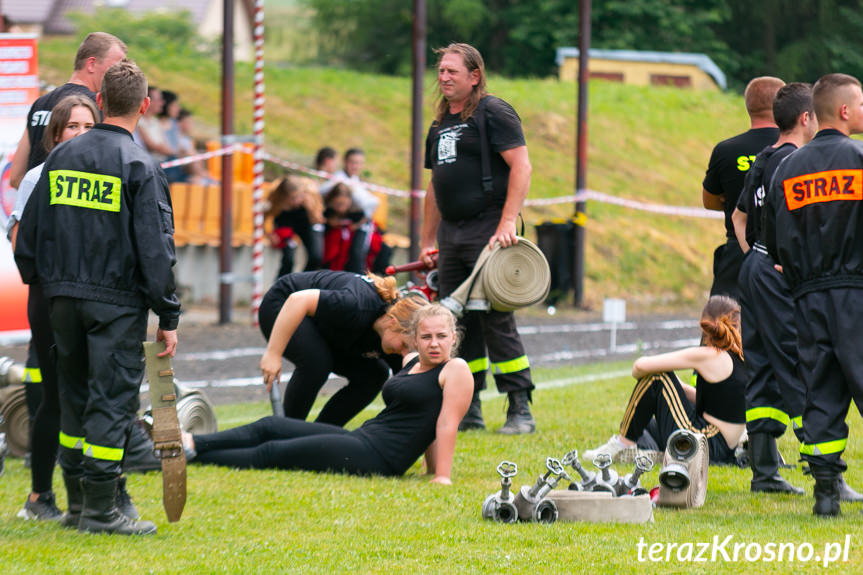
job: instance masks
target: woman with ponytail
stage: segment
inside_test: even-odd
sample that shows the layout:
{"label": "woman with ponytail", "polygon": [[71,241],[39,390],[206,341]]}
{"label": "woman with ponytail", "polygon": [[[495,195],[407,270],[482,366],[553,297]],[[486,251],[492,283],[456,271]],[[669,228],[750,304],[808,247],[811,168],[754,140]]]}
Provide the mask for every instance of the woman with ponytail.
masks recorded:
{"label": "woman with ponytail", "polygon": [[[638,380],[627,405],[618,435],[613,435],[606,444],[584,453],[589,460],[602,453],[610,455],[615,461],[631,461],[639,450],[664,451],[669,436],[679,428],[704,434],[708,440],[711,463],[724,464],[735,463],[734,452],[745,430],[745,375],[740,330],[740,306],[728,296],[711,296],[703,310],[700,322],[703,345],[658,355],[641,357],[633,363],[632,375]],[[697,373],[696,387],[681,382],[673,371],[690,369]]]}
{"label": "woman with ponytail", "polygon": [[401,357],[408,347],[407,332],[413,312],[425,303],[414,297],[400,299],[395,278],[322,270],[314,272],[293,273],[280,277],[263,298],[259,312],[259,324],[268,344],[260,363],[264,382],[268,389],[279,382],[283,356],[294,364],[294,370],[284,393],[284,407],[287,418],[306,419],[319,391],[332,372],[345,377],[349,383],[333,395],[315,421],[343,426],[374,399],[389,375],[390,366],[400,367]]}

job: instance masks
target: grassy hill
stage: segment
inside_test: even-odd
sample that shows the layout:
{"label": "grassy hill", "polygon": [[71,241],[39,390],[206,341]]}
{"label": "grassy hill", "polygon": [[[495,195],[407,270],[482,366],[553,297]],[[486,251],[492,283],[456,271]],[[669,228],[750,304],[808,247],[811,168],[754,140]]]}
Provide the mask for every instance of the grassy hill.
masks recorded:
{"label": "grassy hill", "polygon": [[[588,188],[617,196],[668,205],[700,206],[701,182],[712,145],[747,128],[741,97],[729,94],[703,93],[660,87],[635,87],[595,81],[590,87]],[[353,145],[366,149],[369,180],[401,189],[408,189],[410,144],[410,80],[331,69],[274,67],[266,68],[266,148],[277,156],[308,163],[318,146],[328,144],[341,151]],[[711,280],[712,251],[725,237],[720,221],[654,215],[591,201],[588,205],[585,294],[587,305],[597,308],[604,297],[625,297],[633,309],[699,304],[706,296]],[[572,194],[574,187],[574,164],[576,85],[551,79],[513,80],[492,76],[489,81],[490,91],[512,103],[523,119],[533,169],[531,199]],[[217,59],[191,58],[132,48],[130,53],[155,85],[176,91],[211,134],[219,122],[220,69]],[[75,48],[73,39],[48,39],[40,45],[41,74],[47,81],[62,82],[68,77]],[[251,133],[252,66],[240,63],[236,75],[236,130],[239,135]],[[545,219],[570,216],[572,205],[526,210],[525,217],[529,227]],[[407,229],[406,205],[395,198],[391,203],[391,228],[399,232]],[[426,124],[430,121],[436,79],[426,75]],[[533,229],[526,236],[536,238]]]}

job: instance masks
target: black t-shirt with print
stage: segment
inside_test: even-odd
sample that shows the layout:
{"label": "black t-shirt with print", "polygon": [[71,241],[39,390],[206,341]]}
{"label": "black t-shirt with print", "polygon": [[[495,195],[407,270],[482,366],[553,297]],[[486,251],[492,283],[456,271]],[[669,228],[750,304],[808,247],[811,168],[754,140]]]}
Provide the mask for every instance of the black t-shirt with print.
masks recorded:
{"label": "black t-shirt with print", "polygon": [[753,167],[747,174],[744,187],[737,204],[737,208],[742,212],[747,214],[746,230],[745,234],[747,243],[751,246],[756,242],[764,243],[762,237],[762,216],[765,194],[774,172],[782,160],[798,148],[792,143],[786,143],[775,149],[771,145],[760,152],[753,163]]}
{"label": "black t-shirt with print", "polygon": [[490,160],[494,189],[491,206],[487,206],[482,187],[482,172],[481,149],[475,115],[463,121],[459,114],[446,114],[438,126],[433,124],[427,136],[425,154],[425,169],[431,169],[437,205],[443,219],[449,221],[457,221],[476,216],[488,207],[502,207],[506,199],[509,171],[509,167],[499,153],[526,145],[519,116],[509,104],[494,96],[485,96],[486,135],[490,144]]}
{"label": "black t-shirt with print", "polygon": [[734,237],[734,231],[731,216],[737,204],[740,193],[743,187],[744,179],[757,154],[767,146],[774,144],[779,136],[779,128],[760,128],[750,130],[721,142],[714,147],[703,182],[704,189],[711,194],[725,196],[724,208],[726,233],[728,237]]}
{"label": "black t-shirt with print", "polygon": [[270,293],[279,294],[285,301],[292,293],[307,289],[320,289],[318,305],[314,317],[309,318],[315,325],[323,337],[333,348],[359,354],[381,352],[381,340],[373,328],[374,321],[386,312],[387,304],[378,294],[371,280],[366,276],[341,271],[319,270],[321,271],[293,273],[282,276],[270,289]]}
{"label": "black t-shirt with print", "polygon": [[[82,95],[96,101],[96,94],[83,85],[67,83],[40,97],[32,104],[27,117],[27,130],[30,143],[30,153],[28,158],[27,171],[43,163],[47,157],[48,153],[43,144],[44,132],[48,125],[52,109],[65,97],[73,95]],[[97,122],[101,119],[96,117]]]}

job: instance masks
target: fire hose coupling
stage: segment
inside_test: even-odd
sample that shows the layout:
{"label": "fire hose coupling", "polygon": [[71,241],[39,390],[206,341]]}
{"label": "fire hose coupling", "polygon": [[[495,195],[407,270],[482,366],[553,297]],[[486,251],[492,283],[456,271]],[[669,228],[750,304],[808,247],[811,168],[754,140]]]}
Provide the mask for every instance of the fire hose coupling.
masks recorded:
{"label": "fire hose coupling", "polygon": [[22,364],[15,362],[11,357],[0,357],[0,388],[6,387],[23,383],[25,368]]}
{"label": "fire hose coupling", "polygon": [[497,466],[497,471],[501,478],[501,490],[494,494],[488,496],[482,506],[482,518],[504,523],[515,523],[518,519],[518,511],[514,504],[514,498],[511,490],[512,478],[518,473],[518,468],[516,464],[508,461],[503,461]]}
{"label": "fire hose coupling", "polygon": [[564,455],[561,461],[563,465],[569,465],[578,473],[582,480],[580,482],[572,481],[567,489],[575,491],[591,491],[596,482],[596,473],[594,472],[585,470],[579,459],[577,450],[573,450]]}
{"label": "fire hose coupling", "polygon": [[659,473],[659,495],[657,501],[657,505],[686,508],[702,506],[706,499],[708,476],[708,467],[709,451],[706,437],[702,434],[679,428],[668,439],[662,467]]}
{"label": "fire hose coupling", "polygon": [[548,523],[552,523],[557,520],[558,515],[556,505],[551,501],[544,501],[545,497],[558,483],[562,479],[570,480],[559,460],[549,456],[546,460],[546,473],[538,478],[533,486],[523,486],[515,496],[514,503],[518,511],[519,518],[523,521],[530,521]]}

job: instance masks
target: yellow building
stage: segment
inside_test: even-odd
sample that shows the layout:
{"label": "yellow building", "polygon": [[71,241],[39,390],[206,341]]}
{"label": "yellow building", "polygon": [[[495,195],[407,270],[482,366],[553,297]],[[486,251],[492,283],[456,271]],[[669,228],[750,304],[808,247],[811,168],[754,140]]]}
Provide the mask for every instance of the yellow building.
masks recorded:
{"label": "yellow building", "polygon": [[[589,75],[591,79],[600,79],[638,85],[668,85],[703,90],[726,90],[726,79],[724,74],[706,54],[658,52],[627,50],[610,50],[590,49]],[[577,81],[579,66],[579,49],[572,47],[557,48],[556,62],[559,68],[559,79],[569,81]]]}

